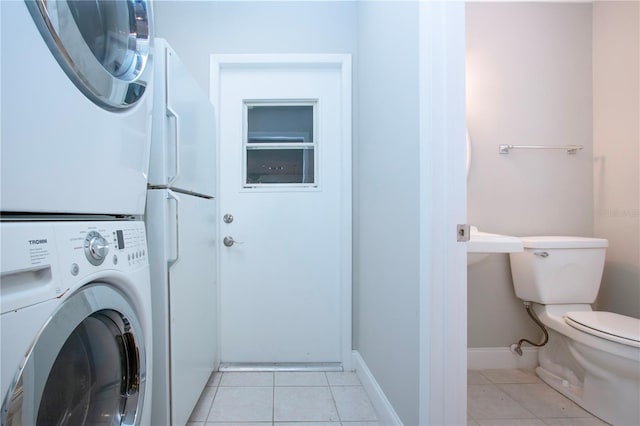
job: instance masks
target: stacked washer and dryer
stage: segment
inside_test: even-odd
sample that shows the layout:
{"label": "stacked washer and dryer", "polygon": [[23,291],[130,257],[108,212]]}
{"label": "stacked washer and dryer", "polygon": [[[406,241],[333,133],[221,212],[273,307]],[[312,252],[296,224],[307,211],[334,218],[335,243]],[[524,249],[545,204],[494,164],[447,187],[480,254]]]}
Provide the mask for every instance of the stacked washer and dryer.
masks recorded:
{"label": "stacked washer and dryer", "polygon": [[152,99],[151,12],[146,0],[107,1],[28,1],[0,3],[2,52],[1,88],[1,228],[0,327],[1,349],[0,400],[2,425],[80,424],[150,424],[152,352],[150,271],[144,218],[149,160]]}

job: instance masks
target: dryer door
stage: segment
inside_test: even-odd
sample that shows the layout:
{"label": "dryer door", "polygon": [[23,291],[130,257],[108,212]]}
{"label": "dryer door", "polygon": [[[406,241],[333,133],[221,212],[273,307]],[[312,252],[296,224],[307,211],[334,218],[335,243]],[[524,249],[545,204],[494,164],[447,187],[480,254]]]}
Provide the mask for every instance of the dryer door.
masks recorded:
{"label": "dryer door", "polygon": [[116,289],[105,284],[95,283],[84,287],[65,301],[47,323],[29,352],[24,366],[19,372],[4,402],[2,412],[2,425],[64,424],[77,425],[87,424],[134,425],[141,412],[146,380],[146,354],[140,322],[126,297]]}
{"label": "dryer door", "polygon": [[147,83],[143,74],[150,51],[150,33],[151,23],[150,8],[146,0],[96,1],[77,0],[57,1],[36,0],[26,2],[31,14],[47,44],[61,66],[77,87],[91,100],[106,109],[120,109],[132,106],[142,97]]}

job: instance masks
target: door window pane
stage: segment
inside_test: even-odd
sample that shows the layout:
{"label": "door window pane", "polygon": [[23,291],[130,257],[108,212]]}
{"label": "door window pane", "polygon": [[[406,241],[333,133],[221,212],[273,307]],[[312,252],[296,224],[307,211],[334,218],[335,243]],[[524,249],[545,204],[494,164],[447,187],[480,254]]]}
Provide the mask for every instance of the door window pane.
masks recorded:
{"label": "door window pane", "polygon": [[300,149],[249,149],[247,152],[247,184],[290,183],[314,183],[314,148],[302,148]]}
{"label": "door window pane", "polygon": [[313,142],[313,105],[295,105],[259,106],[255,105],[248,107],[248,143],[308,143]]}
{"label": "door window pane", "polygon": [[253,188],[263,186],[315,186],[317,177],[315,173],[318,142],[315,138],[315,113],[316,103],[307,101],[299,104],[283,103],[246,104],[244,145],[245,171],[244,186]]}

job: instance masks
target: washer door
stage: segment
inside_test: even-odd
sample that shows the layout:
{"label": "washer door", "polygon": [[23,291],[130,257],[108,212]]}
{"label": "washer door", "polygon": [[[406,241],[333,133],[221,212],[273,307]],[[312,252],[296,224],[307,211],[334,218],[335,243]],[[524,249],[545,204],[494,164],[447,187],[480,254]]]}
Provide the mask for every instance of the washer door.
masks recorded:
{"label": "washer door", "polygon": [[95,283],[84,287],[65,301],[47,323],[29,352],[24,367],[19,371],[3,405],[2,425],[76,425],[93,424],[116,425],[135,425],[142,408],[146,378],[146,369],[144,340],[140,323],[132,307],[122,293],[107,284]]}
{"label": "washer door", "polygon": [[143,96],[147,83],[144,73],[150,53],[150,29],[152,25],[150,10],[147,0],[96,0],[92,1],[82,0],[53,1],[41,0],[25,0],[33,18],[47,44],[61,66],[72,81],[89,99],[104,108],[115,110],[131,107]]}

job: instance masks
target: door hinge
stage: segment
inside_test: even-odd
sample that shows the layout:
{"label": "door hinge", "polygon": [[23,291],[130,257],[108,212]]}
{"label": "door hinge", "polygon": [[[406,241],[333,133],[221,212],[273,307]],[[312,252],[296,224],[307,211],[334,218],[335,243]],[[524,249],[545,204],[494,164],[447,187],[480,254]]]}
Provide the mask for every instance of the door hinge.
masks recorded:
{"label": "door hinge", "polygon": [[466,242],[470,240],[470,225],[468,224],[458,224],[457,227],[457,241],[460,242]]}

